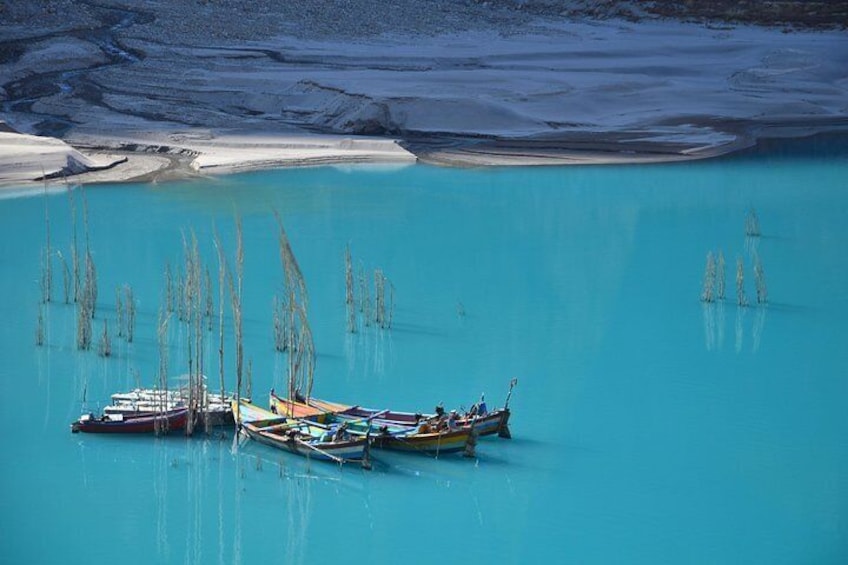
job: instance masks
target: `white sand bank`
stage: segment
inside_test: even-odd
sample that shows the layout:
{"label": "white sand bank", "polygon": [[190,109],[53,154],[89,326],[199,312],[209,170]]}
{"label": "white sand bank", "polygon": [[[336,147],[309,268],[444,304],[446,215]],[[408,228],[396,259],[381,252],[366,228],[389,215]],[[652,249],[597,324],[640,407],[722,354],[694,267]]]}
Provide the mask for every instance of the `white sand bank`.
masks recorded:
{"label": "white sand bank", "polygon": [[119,136],[106,133],[77,135],[74,140],[82,150],[75,149],[62,140],[0,131],[0,189],[12,187],[39,190],[43,184],[41,179],[45,174],[59,182],[65,177],[81,183],[164,180],[195,175],[220,174],[274,167],[353,163],[413,163],[417,158],[390,139],[305,135],[214,134],[208,131],[184,131],[175,133],[149,132],[129,132]]}
{"label": "white sand bank", "polygon": [[126,158],[119,156],[84,154],[59,139],[9,132],[0,132],[0,187],[31,182],[41,183],[43,177],[73,176],[90,171],[102,171],[113,167]]}

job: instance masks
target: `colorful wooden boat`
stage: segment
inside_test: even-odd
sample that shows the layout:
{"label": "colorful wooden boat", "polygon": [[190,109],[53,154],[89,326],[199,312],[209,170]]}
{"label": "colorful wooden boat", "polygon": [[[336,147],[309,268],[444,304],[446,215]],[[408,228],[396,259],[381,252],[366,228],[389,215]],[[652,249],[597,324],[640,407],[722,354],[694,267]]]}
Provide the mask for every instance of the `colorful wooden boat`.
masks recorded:
{"label": "colorful wooden boat", "polygon": [[471,426],[460,427],[448,417],[443,419],[425,420],[421,419],[416,423],[399,423],[383,419],[389,411],[370,411],[363,417],[344,410],[334,411],[279,397],[272,391],[270,397],[271,412],[279,415],[305,418],[324,426],[345,426],[349,433],[363,436],[368,435],[375,447],[410,452],[419,452],[438,456],[439,454],[463,451],[466,456],[474,456],[476,441],[476,430]]}
{"label": "colorful wooden boat", "polygon": [[360,462],[364,468],[370,469],[369,447],[370,443],[369,437],[350,434],[344,428],[334,429],[306,420],[285,417],[269,412],[242,400],[238,403],[233,402],[233,410],[240,433],[260,443],[300,455],[321,460],[332,461],[341,464],[348,462]]}
{"label": "colorful wooden boat", "polygon": [[119,414],[111,415],[105,415],[99,418],[90,413],[82,416],[76,421],[71,424],[71,432],[76,433],[80,432],[89,433],[167,433],[171,431],[185,429],[189,411],[186,407],[174,410],[151,414],[133,415],[125,417]]}
{"label": "colorful wooden boat", "polygon": [[[322,421],[329,414],[358,419],[377,418],[383,425],[418,426],[423,422],[432,422],[448,416],[438,408],[436,413],[416,413],[373,409],[322,400],[314,398],[306,399],[298,397],[295,402],[276,396],[272,389],[271,400],[271,408],[285,414]],[[481,401],[456,417],[457,427],[473,427],[477,435],[482,436],[496,434],[503,438],[512,438],[508,423],[511,414],[509,404],[513,388],[517,383],[517,379],[512,379],[509,388],[504,408],[488,411],[483,396]]]}

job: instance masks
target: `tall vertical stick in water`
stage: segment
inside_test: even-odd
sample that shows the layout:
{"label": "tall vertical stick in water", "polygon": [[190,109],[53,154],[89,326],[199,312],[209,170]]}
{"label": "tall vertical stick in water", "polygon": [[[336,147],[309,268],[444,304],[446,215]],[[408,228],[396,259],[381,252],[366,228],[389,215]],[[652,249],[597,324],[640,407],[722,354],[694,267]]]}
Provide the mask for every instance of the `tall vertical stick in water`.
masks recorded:
{"label": "tall vertical stick in water", "polygon": [[249,359],[247,364],[246,375],[246,390],[247,398],[252,400],[253,396],[252,395],[252,359]]}
{"label": "tall vertical stick in water", "polygon": [[183,266],[182,281],[179,287],[178,320],[186,324],[186,330],[185,334],[188,363],[188,380],[186,384],[187,390],[187,403],[189,411],[189,416],[185,430],[186,435],[193,435],[193,405],[194,351],[190,320],[191,312],[192,288],[192,258],[191,249],[187,239],[185,231],[181,230],[181,234],[183,253]]}
{"label": "tall vertical stick in water", "polygon": [[[196,361],[195,365],[196,371],[194,382],[195,391],[194,392],[195,412],[202,410],[206,400],[206,391],[204,385],[204,322],[204,316],[207,302],[203,294],[204,289],[202,277],[203,269],[197,239],[192,230],[192,264],[194,271],[192,278],[194,283],[193,294],[193,328],[195,343]],[[204,419],[206,426],[205,430],[208,434],[208,419]]]}
{"label": "tall vertical stick in water", "polygon": [[385,316],[385,278],[381,269],[377,268],[374,272],[374,307],[375,311],[374,318],[375,325],[380,328],[384,328]]}
{"label": "tall vertical stick in water", "polygon": [[108,323],[106,319],[104,319],[103,330],[100,341],[98,345],[98,354],[102,357],[107,357],[111,356],[111,342],[108,331]]}
{"label": "tall vertical stick in water", "polygon": [[47,193],[47,186],[46,177],[43,176],[44,180],[44,208],[45,220],[46,242],[44,264],[44,275],[43,292],[42,301],[46,303],[51,301],[52,296],[52,259],[51,236],[49,212]]}
{"label": "tall vertical stick in water", "polygon": [[711,250],[707,255],[703,284],[703,288],[701,296],[701,301],[709,303],[714,301],[714,289],[716,274],[715,261]]}
{"label": "tall vertical stick in water", "polygon": [[96,304],[98,293],[96,269],[91,250],[89,233],[88,214],[87,200],[84,190],[81,188],[81,194],[83,205],[83,220],[85,243],[85,281],[84,290],[85,298],[89,303],[90,314],[92,318],[95,316]]}
{"label": "tall vertical stick in water", "polygon": [[45,341],[44,319],[43,312],[43,305],[40,303],[38,306],[38,316],[37,321],[36,336],[35,341],[37,346],[42,346]]}
{"label": "tall vertical stick in water", "polygon": [[190,415],[186,428],[186,435],[192,435],[195,427],[196,417],[201,409],[205,393],[203,389],[203,315],[205,302],[202,295],[202,268],[196,235],[192,229],[189,239],[183,233],[183,245],[185,266],[184,271],[183,302],[182,315],[187,327],[186,336],[188,351],[189,368],[188,375],[188,402]]}
{"label": "tall vertical stick in water", "polygon": [[719,250],[718,253],[716,276],[717,290],[716,292],[718,300],[724,300],[726,292],[725,291],[726,284],[725,279],[725,259],[721,250]]}
{"label": "tall vertical stick in water", "polygon": [[41,248],[40,257],[40,266],[41,268],[39,282],[39,286],[41,295],[40,300],[41,303],[48,303],[50,300],[50,287],[48,271],[49,269],[49,252],[47,247]]}
{"label": "tall vertical stick in water", "polygon": [[235,343],[236,369],[236,404],[241,397],[241,393],[243,370],[243,345],[242,322],[242,285],[244,252],[243,247],[242,225],[240,217],[236,216],[236,253],[235,280],[232,273],[228,273],[228,278],[233,316]]}
{"label": "tall vertical stick in water", "polygon": [[214,302],[211,290],[212,285],[210,272],[208,266],[205,267],[204,285],[205,305],[204,316],[207,321],[207,331],[212,331],[212,322],[214,306]]}
{"label": "tall vertical stick in water", "polygon": [[170,263],[167,261],[165,269],[165,307],[167,312],[174,312],[174,286],[172,273]]}
{"label": "tall vertical stick in water", "polygon": [[304,360],[305,364],[303,374],[304,385],[303,387],[307,400],[310,398],[314,380],[315,356],[314,343],[311,330],[306,313],[305,309],[301,308],[299,312],[301,316],[301,323],[304,346]]}
{"label": "tall vertical stick in water", "polygon": [[220,391],[222,402],[225,397],[224,362],[224,290],[226,270],[226,261],[217,230],[218,229],[214,229],[214,243],[218,257],[218,288],[219,292],[218,299],[219,344],[218,345],[219,365]]}
{"label": "tall vertical stick in water", "polygon": [[284,272],[284,281],[288,310],[286,329],[288,340],[288,390],[289,398],[294,398],[304,384],[302,359],[304,354],[305,340],[311,341],[311,333],[305,335],[304,330],[308,332],[308,324],[305,320],[308,306],[308,296],[304,279],[292,249],[280,215],[275,209],[274,214],[278,224],[280,256]]}
{"label": "tall vertical stick in water", "polygon": [[753,265],[757,299],[757,304],[766,304],[768,301],[768,294],[763,267],[758,254],[754,254],[753,260],[754,262],[754,267]]}
{"label": "tall vertical stick in water", "polygon": [[370,326],[372,318],[370,288],[366,278],[365,269],[364,265],[360,262],[358,277],[359,281],[360,293],[359,307],[365,326]]}
{"label": "tall vertical stick in water", "polygon": [[296,321],[298,325],[293,345],[289,351],[290,366],[289,371],[289,390],[290,398],[295,398],[298,393],[305,395],[307,401],[311,396],[311,392],[313,385],[315,361],[314,343],[305,308],[302,304],[297,304],[295,308]]}
{"label": "tall vertical stick in water", "polygon": [[272,305],[273,315],[274,346],[276,351],[281,352],[285,352],[288,348],[288,312],[287,299],[281,299],[277,296],[274,296]]}
{"label": "tall vertical stick in water", "polygon": [[76,336],[77,348],[83,350],[88,350],[91,345],[92,332],[91,325],[91,315],[89,309],[87,300],[80,300],[76,306]]}
{"label": "tall vertical stick in water", "polygon": [[[167,381],[169,349],[168,328],[168,324],[170,316],[167,305],[160,307],[158,319],[157,334],[157,338],[159,362],[157,383],[157,387],[159,391],[157,411],[161,412],[165,410],[166,406],[168,391]],[[159,429],[157,424],[157,432],[164,431]]]}
{"label": "tall vertical stick in water", "polygon": [[72,225],[72,236],[71,257],[73,280],[73,298],[74,302],[78,302],[80,298],[81,287],[77,228],[77,220],[75,200],[73,190],[69,187],[67,188],[70,205]]}
{"label": "tall vertical stick in water", "polygon": [[122,295],[123,290],[119,285],[115,290],[116,300],[116,314],[117,336],[120,337],[124,337],[126,332],[125,331],[126,324]]}
{"label": "tall vertical stick in water", "polygon": [[61,262],[62,268],[63,291],[64,301],[65,304],[69,304],[70,298],[70,289],[71,277],[69,268],[67,262],[61,252],[57,250],[57,254]]}
{"label": "tall vertical stick in water", "polygon": [[134,334],[136,315],[136,305],[132,287],[127,284],[124,288],[125,297],[124,304],[126,315],[126,337],[128,343],[132,343],[134,338]]}
{"label": "tall vertical stick in water", "polygon": [[740,306],[747,306],[747,299],[745,295],[744,282],[744,266],[742,257],[737,257],[736,280],[736,286],[737,304]]}
{"label": "tall vertical stick in water", "polygon": [[382,329],[387,329],[391,328],[394,308],[394,286],[382,270],[378,268],[374,274],[374,287],[375,291],[374,302],[374,321],[377,326]]}
{"label": "tall vertical stick in water", "polygon": [[759,222],[757,214],[753,207],[749,209],[749,210],[746,216],[745,225],[745,232],[746,236],[751,237],[759,237],[761,234]]}
{"label": "tall vertical stick in water", "polygon": [[96,266],[91,253],[87,248],[85,258],[85,280],[83,292],[84,296],[84,300],[88,302],[88,306],[92,319],[95,315],[96,303],[98,294],[97,275]]}
{"label": "tall vertical stick in water", "polygon": [[237,292],[238,298],[237,302],[238,308],[237,333],[236,358],[238,388],[241,389],[242,376],[243,370],[243,327],[242,323],[243,285],[243,275],[244,253],[242,220],[238,216],[236,219],[236,264]]}
{"label": "tall vertical stick in water", "polygon": [[354,283],[354,279],[352,263],[352,258],[349,243],[345,249],[345,284],[346,288],[345,299],[347,318],[347,331],[350,333],[356,333],[356,315]]}

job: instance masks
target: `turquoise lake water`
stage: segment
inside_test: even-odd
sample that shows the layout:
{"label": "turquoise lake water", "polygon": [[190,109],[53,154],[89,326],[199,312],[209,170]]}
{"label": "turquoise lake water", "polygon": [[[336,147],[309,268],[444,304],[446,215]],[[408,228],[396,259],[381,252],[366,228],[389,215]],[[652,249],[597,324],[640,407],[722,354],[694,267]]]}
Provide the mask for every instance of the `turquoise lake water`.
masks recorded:
{"label": "turquoise lake water", "polygon": [[[131,283],[139,306],[134,344],[113,337],[113,358],[75,350],[73,306],[63,304],[59,259],[54,260],[53,303],[46,308],[47,345],[35,347],[45,201],[50,214],[53,247],[68,256],[71,238],[69,198],[65,193],[0,201],[0,385],[8,400],[0,418],[6,439],[0,464],[0,563],[331,563],[343,559],[366,563],[502,562],[507,563],[848,563],[848,151],[836,149],[823,156],[789,152],[672,165],[460,170],[428,167],[296,169],[161,185],[92,186],[86,189],[91,245],[100,278],[95,339],[105,316],[113,324],[116,286]],[[245,244],[245,356],[251,360],[255,398],[284,383],[285,356],[273,351],[271,302],[282,280],[272,207],[281,213],[310,292],[309,313],[317,351],[315,395],[377,407],[415,410],[470,405],[484,391],[491,406],[503,403],[510,378],[520,379],[513,396],[512,440],[485,438],[475,459],[378,453],[374,471],[311,461],[250,443],[234,449],[231,434],[188,438],[110,437],[69,433],[69,424],[83,409],[105,404],[112,392],[152,385],[158,362],[155,327],[166,263],[181,264],[183,234],[194,230],[216,282],[213,224],[233,257],[235,213],[243,217]],[[349,242],[356,265],[383,269],[395,288],[394,326],[389,332],[368,327],[353,335],[345,332],[343,253]],[[707,306],[700,302],[706,253],[721,250],[727,261],[727,301]],[[755,306],[752,253],[762,259],[769,293],[768,307]],[[173,323],[170,368],[174,376],[188,370],[177,323]],[[735,257],[745,260],[748,309],[735,306]],[[745,239],[745,214],[755,207],[763,237]],[[218,372],[213,331],[206,346],[207,372],[215,383]],[[227,343],[227,375],[233,384],[231,342]]]}

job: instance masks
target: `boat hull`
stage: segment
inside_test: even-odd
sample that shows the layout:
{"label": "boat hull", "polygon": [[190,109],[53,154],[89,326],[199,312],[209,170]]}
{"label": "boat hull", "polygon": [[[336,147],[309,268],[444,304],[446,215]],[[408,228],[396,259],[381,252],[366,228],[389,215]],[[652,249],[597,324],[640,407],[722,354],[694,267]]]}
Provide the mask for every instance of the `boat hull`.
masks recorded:
{"label": "boat hull", "polygon": [[367,442],[365,438],[358,438],[351,441],[334,443],[318,442],[314,444],[315,449],[311,449],[303,444],[276,434],[264,433],[249,424],[242,425],[241,431],[251,439],[268,446],[306,457],[327,461],[361,462],[364,458]]}
{"label": "boat hull", "polygon": [[372,436],[372,445],[378,448],[409,452],[417,452],[438,455],[442,453],[453,453],[468,450],[470,431],[466,429],[452,430],[438,433],[413,434],[401,436],[384,435],[377,433]]}
{"label": "boat hull", "polygon": [[[216,427],[234,425],[234,418],[231,409],[222,409],[220,410],[202,410],[198,412],[197,418],[197,422],[201,423],[208,422],[208,425]],[[126,418],[134,418],[138,417],[151,416],[157,413],[156,408],[139,405],[112,405],[104,408],[104,413],[111,415],[120,415]]]}
{"label": "boat hull", "polygon": [[138,434],[145,433],[165,433],[172,431],[184,429],[188,419],[188,410],[184,409],[160,414],[132,416],[118,420],[89,418],[84,417],[71,424],[71,432],[76,433],[80,432],[87,433]]}

